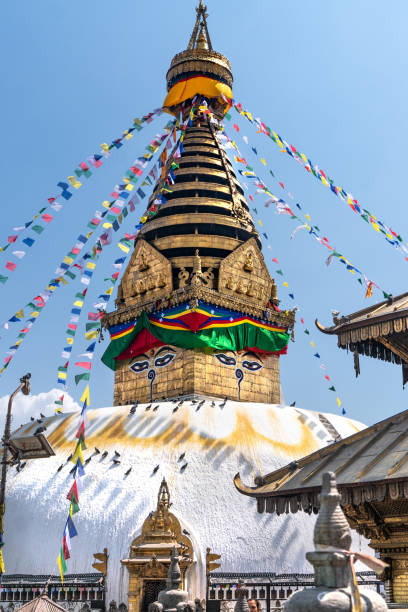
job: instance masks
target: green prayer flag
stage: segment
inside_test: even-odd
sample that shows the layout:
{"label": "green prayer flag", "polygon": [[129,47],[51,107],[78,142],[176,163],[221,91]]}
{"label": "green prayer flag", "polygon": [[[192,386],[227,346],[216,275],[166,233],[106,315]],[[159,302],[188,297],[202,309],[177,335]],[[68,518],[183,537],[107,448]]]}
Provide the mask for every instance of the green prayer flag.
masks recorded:
{"label": "green prayer flag", "polygon": [[310,335],[310,333],[308,329],[305,329],[304,332],[305,334]]}
{"label": "green prayer flag", "polygon": [[66,573],[67,569],[63,552],[63,548],[61,547],[60,553],[60,557],[61,565],[63,573]]}
{"label": "green prayer flag", "polygon": [[332,386],[328,388],[330,389],[329,390],[333,391],[337,391],[336,390],[334,386]]}
{"label": "green prayer flag", "polygon": [[76,275],[72,272],[68,270],[69,271],[66,271],[64,276],[67,276],[72,279],[72,280],[76,278]]}
{"label": "green prayer flag", "polygon": [[89,381],[90,379],[90,373],[88,372],[80,374],[74,376],[76,385],[78,385],[80,381],[84,380]]}
{"label": "green prayer flag", "polygon": [[276,271],[277,274],[283,275],[283,271],[279,269],[279,270]]}
{"label": "green prayer flag", "polygon": [[77,448],[79,444],[80,445],[82,450],[86,450],[87,448],[83,434],[81,433],[78,440],[77,444]]}
{"label": "green prayer flag", "polygon": [[4,284],[8,279],[8,277],[6,276],[0,275],[0,282]]}
{"label": "green prayer flag", "polygon": [[39,225],[35,225],[30,228],[38,234],[41,234],[44,229],[45,228]]}

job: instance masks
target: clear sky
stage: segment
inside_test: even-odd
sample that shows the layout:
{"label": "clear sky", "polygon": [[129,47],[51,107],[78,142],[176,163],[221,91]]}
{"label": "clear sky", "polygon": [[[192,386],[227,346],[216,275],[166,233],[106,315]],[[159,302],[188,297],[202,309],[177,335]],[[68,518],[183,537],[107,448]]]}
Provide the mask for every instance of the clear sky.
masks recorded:
{"label": "clear sky", "polygon": [[[408,4],[405,0],[312,0],[308,3],[298,0],[208,0],[209,28],[214,47],[230,59],[235,79],[234,96],[288,141],[298,147],[369,210],[408,239],[406,208],[407,72],[408,42],[406,35]],[[78,163],[132,125],[132,119],[160,106],[165,96],[165,75],[174,54],[186,48],[194,22],[196,0],[142,2],[133,0],[22,0],[4,4],[0,26],[1,78],[1,178],[2,192],[0,244],[4,243],[12,227],[24,224],[55,190],[56,183],[71,174]],[[401,367],[362,357],[360,378],[355,379],[352,356],[336,347],[336,338],[322,335],[313,326],[315,317],[330,325],[332,308],[347,314],[383,298],[378,292],[366,301],[363,289],[338,261],[326,266],[327,251],[303,231],[289,239],[297,224],[263,206],[265,198],[257,196],[255,204],[272,248],[264,253],[272,273],[276,268],[270,259],[276,256],[286,277],[280,280],[279,295],[285,308],[298,304],[311,336],[304,335],[304,326],[297,323],[295,341],[281,360],[282,383],[286,401],[304,408],[340,413],[319,366],[323,362],[349,416],[369,424],[404,409],[408,390],[402,391]],[[372,279],[394,295],[407,290],[408,262],[335,196],[251,126],[241,121],[242,132],[266,159],[272,169],[334,246]],[[113,154],[64,207],[4,285],[0,287],[0,324],[41,290],[92,215],[165,120],[161,119]],[[57,291],[0,381],[0,397],[9,394],[22,374],[31,370],[34,395],[54,388],[71,305],[78,283]],[[98,362],[92,375],[92,403],[94,407],[112,404],[113,374]],[[117,250],[113,245],[102,260],[89,292],[89,307],[104,286]],[[19,328],[0,334],[0,361]],[[238,140],[251,165],[262,168],[242,142]],[[81,353],[86,343],[79,336],[72,355]],[[80,394],[69,377],[69,392],[77,400]],[[138,219],[135,214],[123,228],[130,232]],[[276,183],[268,181],[276,194],[285,196]],[[94,358],[98,361],[108,342],[107,338]],[[5,256],[0,254],[0,274],[4,273]],[[312,357],[317,349],[322,360]]]}

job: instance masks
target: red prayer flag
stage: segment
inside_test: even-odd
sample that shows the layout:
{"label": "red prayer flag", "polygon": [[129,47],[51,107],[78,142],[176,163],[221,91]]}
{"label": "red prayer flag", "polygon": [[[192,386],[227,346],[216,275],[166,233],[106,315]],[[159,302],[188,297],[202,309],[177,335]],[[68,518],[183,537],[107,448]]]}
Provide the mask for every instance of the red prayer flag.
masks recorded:
{"label": "red prayer flag", "polygon": [[8,237],[8,241],[9,243],[13,243],[17,240],[18,236],[19,235],[13,235]]}
{"label": "red prayer flag", "polygon": [[239,128],[237,124],[233,124],[233,128],[238,132],[239,132]]}
{"label": "red prayer flag", "polygon": [[276,263],[278,263],[278,262],[277,258],[273,258],[272,261]]}
{"label": "red prayer flag", "polygon": [[330,377],[327,375],[325,375],[325,379],[329,381],[330,381]]}
{"label": "red prayer flag", "polygon": [[50,223],[53,219],[53,217],[51,215],[47,214],[43,214],[41,218],[47,223]]}
{"label": "red prayer flag", "polygon": [[8,270],[13,271],[15,270],[17,264],[13,263],[14,262],[7,261],[6,265],[5,266]]}
{"label": "red prayer flag", "polygon": [[100,312],[95,313],[93,312],[89,312],[88,315],[88,320],[94,321],[98,321],[99,320],[104,316],[104,312],[98,313]]}
{"label": "red prayer flag", "polygon": [[90,362],[76,362],[75,365],[79,367],[81,367],[85,369],[90,370],[92,365],[92,363]]}
{"label": "red prayer flag", "polygon": [[65,535],[64,534],[63,541],[63,551],[64,559],[66,560],[70,558],[70,555],[66,539]]}
{"label": "red prayer flag", "polygon": [[79,499],[78,495],[77,484],[75,480],[69,491],[67,495],[67,498],[70,502],[74,493],[77,501]]}

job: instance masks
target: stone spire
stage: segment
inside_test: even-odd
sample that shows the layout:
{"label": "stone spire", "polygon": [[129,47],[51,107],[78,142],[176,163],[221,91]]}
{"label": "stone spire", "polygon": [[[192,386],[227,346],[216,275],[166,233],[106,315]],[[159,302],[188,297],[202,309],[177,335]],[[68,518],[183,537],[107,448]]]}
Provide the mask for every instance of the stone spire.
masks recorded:
{"label": "stone spire", "polygon": [[247,592],[243,580],[239,579],[238,583],[240,587],[236,591],[236,602],[234,608],[234,612],[249,612],[249,606],[247,596]]}
{"label": "stone spire", "polygon": [[351,537],[351,532],[345,516],[340,506],[340,495],[336,487],[335,473],[327,472],[323,476],[320,511],[315,525],[314,534],[315,550],[306,554],[307,560],[313,565],[315,573],[315,588],[295,592],[285,603],[284,612],[332,612],[386,612],[388,608],[382,597],[373,590],[359,591],[356,583],[350,555]]}
{"label": "stone spire", "polygon": [[171,559],[166,582],[167,586],[165,590],[161,591],[158,596],[158,600],[149,606],[149,612],[195,612],[195,604],[191,601],[188,600],[188,593],[180,589],[181,577],[181,573],[179,565],[179,558],[176,547],[174,547],[171,554]]}

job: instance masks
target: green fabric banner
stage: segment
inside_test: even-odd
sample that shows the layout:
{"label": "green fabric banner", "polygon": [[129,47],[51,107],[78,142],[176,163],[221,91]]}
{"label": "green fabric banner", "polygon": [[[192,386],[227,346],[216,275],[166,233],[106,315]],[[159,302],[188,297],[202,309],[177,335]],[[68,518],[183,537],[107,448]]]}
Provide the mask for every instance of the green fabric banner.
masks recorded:
{"label": "green fabric banner", "polygon": [[[131,345],[134,339],[137,344],[137,350],[134,354],[140,354],[152,347],[151,337],[163,343],[187,349],[193,349],[210,348],[214,350],[230,350],[237,351],[245,349],[268,353],[285,353],[289,340],[289,333],[268,329],[259,322],[244,317],[243,320],[234,321],[221,327],[215,327],[194,331],[187,329],[177,329],[155,319],[151,321],[145,311],[138,318],[136,325],[128,333],[124,332],[121,336],[113,339],[102,357],[103,363],[112,369],[116,369],[116,358]],[[147,330],[148,334],[144,334],[141,343],[137,337],[142,330]]]}

